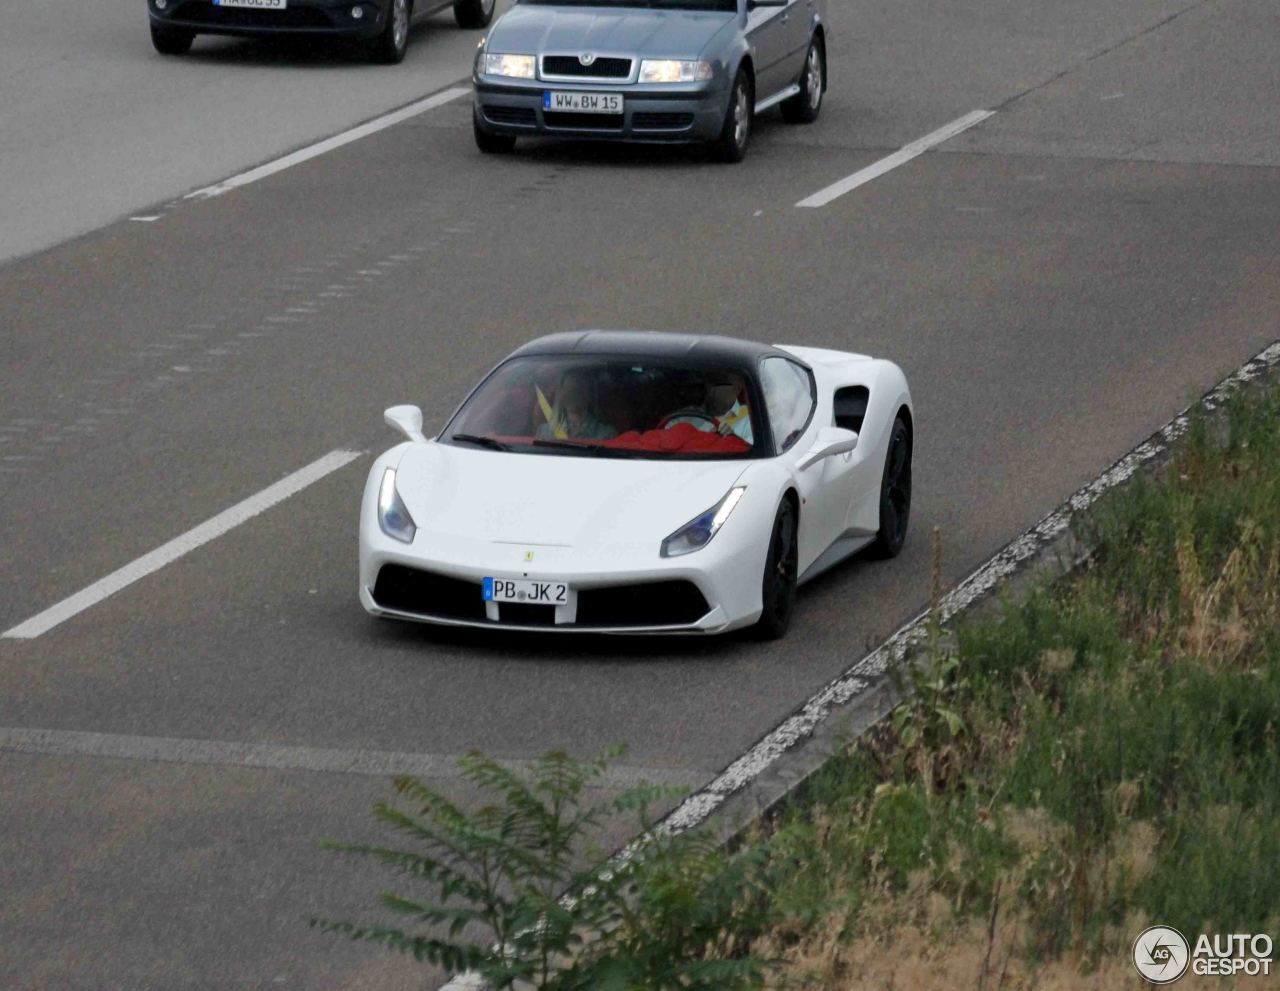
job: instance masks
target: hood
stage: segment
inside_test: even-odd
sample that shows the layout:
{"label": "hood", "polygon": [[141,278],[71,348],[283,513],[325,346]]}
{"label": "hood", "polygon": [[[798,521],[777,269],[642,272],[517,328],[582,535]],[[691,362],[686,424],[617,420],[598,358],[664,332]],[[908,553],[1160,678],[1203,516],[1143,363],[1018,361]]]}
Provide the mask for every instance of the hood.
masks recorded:
{"label": "hood", "polygon": [[569,54],[585,52],[631,56],[696,58],[722,27],[738,15],[732,12],[599,7],[557,6],[538,4],[517,4],[500,19],[488,33],[487,50],[500,53],[533,54]]}
{"label": "hood", "polygon": [[411,445],[402,456],[397,472],[397,490],[421,532],[443,532],[502,543],[599,548],[606,545],[651,544],[655,550],[663,538],[720,500],[751,463],[743,460],[676,461],[501,453],[430,442]]}

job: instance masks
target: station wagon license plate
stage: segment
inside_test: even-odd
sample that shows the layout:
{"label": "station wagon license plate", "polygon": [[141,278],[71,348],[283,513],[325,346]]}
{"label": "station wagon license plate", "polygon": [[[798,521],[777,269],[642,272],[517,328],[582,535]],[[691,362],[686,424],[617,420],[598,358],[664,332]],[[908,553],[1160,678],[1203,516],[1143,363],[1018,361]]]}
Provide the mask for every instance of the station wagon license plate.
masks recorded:
{"label": "station wagon license plate", "polygon": [[544,91],[544,111],[558,111],[583,113],[620,114],[624,112],[623,95],[614,93],[601,93]]}
{"label": "station wagon license plate", "polygon": [[214,5],[228,7],[279,10],[287,9],[287,0],[213,0]]}
{"label": "station wagon license plate", "polygon": [[557,606],[567,604],[568,600],[569,587],[568,583],[517,579],[507,579],[484,577],[482,587],[483,601],[514,602]]}

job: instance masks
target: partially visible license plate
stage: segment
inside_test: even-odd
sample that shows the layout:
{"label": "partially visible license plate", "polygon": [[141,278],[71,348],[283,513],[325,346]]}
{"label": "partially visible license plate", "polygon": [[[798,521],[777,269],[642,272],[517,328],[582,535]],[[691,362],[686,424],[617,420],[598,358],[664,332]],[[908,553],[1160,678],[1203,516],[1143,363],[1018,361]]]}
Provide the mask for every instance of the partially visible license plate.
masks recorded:
{"label": "partially visible license plate", "polygon": [[282,10],[287,8],[287,0],[213,0],[214,5],[228,7],[260,9]]}
{"label": "partially visible license plate", "polygon": [[482,588],[483,600],[487,601],[550,605],[564,605],[568,603],[569,584],[561,582],[548,582],[520,579],[502,579],[484,576]]}
{"label": "partially visible license plate", "polygon": [[622,94],[550,91],[544,91],[544,110],[587,113],[620,114],[624,113],[623,98]]}

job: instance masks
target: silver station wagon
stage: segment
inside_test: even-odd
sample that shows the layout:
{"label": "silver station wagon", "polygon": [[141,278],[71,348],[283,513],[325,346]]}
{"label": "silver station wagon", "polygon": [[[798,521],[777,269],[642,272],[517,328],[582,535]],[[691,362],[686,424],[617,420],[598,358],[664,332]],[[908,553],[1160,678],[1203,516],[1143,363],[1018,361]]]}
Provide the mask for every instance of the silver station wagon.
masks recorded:
{"label": "silver station wagon", "polygon": [[826,87],[825,0],[522,0],[495,22],[479,49],[473,69],[475,141],[483,153],[508,153],[521,135],[651,142],[707,143],[717,158],[734,163],[745,157],[755,114],[778,104],[787,121],[804,124],[817,118]]}

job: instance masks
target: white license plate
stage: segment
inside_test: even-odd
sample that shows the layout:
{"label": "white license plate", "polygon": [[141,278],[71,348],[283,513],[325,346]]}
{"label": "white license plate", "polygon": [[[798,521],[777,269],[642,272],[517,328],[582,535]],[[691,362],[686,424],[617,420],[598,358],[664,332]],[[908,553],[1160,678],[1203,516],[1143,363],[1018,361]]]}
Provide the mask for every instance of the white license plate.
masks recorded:
{"label": "white license plate", "polygon": [[562,582],[546,582],[533,580],[484,577],[482,588],[483,600],[487,601],[550,605],[565,605],[568,601],[569,585]]}
{"label": "white license plate", "polygon": [[287,8],[287,0],[213,0],[214,5],[229,7],[261,9],[282,10]]}
{"label": "white license plate", "polygon": [[624,111],[622,94],[548,91],[544,91],[544,110],[586,113],[615,114],[621,115]]}

